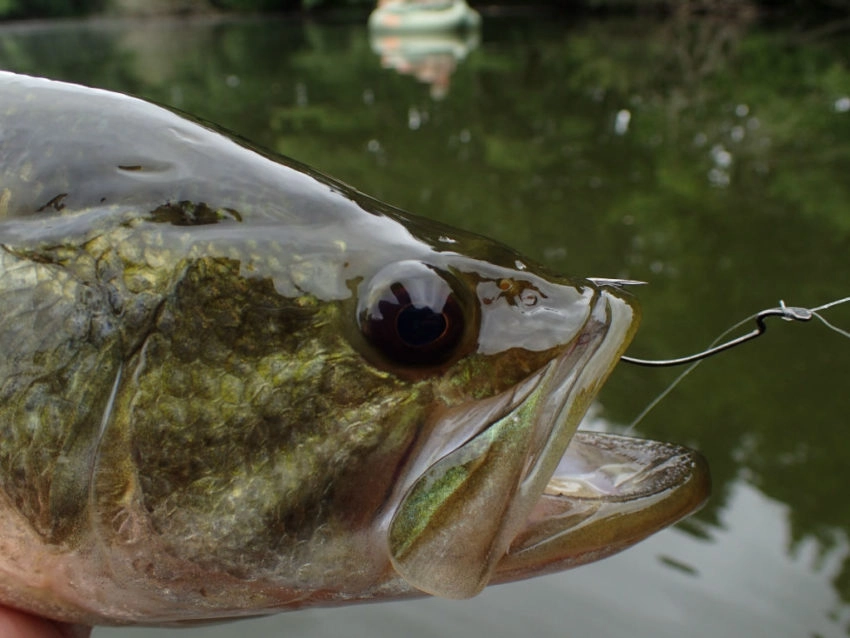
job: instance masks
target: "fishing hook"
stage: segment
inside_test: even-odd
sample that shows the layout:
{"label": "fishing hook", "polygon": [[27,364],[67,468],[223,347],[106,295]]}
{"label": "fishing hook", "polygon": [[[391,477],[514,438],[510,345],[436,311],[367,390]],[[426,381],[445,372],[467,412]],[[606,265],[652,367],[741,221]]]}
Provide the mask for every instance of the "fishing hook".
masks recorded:
{"label": "fishing hook", "polygon": [[754,317],[757,327],[752,331],[729,341],[692,355],[676,359],[660,360],[650,360],[621,356],[621,360],[632,364],[657,367],[674,366],[699,361],[713,355],[731,348],[758,337],[766,331],[765,318],[773,316],[779,316],[788,321],[810,321],[815,314],[807,308],[785,306],[783,301],[779,307],[764,310],[758,313]]}

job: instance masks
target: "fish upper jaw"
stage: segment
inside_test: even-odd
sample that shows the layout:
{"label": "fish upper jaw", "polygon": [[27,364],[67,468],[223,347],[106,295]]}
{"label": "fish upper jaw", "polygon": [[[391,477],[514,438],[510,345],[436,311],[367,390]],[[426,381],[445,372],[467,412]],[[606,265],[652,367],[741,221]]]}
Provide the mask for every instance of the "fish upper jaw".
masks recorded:
{"label": "fish upper jaw", "polygon": [[433,429],[435,440],[448,445],[438,458],[432,441],[428,451],[420,450],[407,475],[415,477],[393,509],[387,532],[391,562],[397,573],[415,589],[447,598],[465,598],[477,594],[490,582],[496,567],[527,520],[559,464],[587,408],[625,349],[635,330],[636,310],[624,297],[603,287],[594,296],[588,318],[581,330],[561,354],[518,386],[493,398],[483,400],[466,409],[450,411]]}

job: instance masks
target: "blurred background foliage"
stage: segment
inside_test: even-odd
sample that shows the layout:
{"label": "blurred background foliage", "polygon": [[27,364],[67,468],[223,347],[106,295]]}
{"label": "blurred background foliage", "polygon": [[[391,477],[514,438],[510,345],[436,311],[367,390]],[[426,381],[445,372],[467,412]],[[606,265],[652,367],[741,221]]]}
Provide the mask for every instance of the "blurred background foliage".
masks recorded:
{"label": "blurred background foliage", "polygon": [[[375,0],[0,0],[0,19],[12,19],[81,16],[104,12],[130,14],[172,13],[179,14],[215,11],[240,12],[291,12],[309,10],[326,10],[357,7],[366,9],[376,5]],[[544,0],[525,3],[514,0],[487,0],[483,3],[473,0],[468,3],[475,8],[484,10],[505,5],[527,9],[532,6],[565,12],[576,12],[581,10],[615,12],[630,11],[720,13],[738,13],[749,10],[764,9],[788,14],[817,16],[827,13],[850,13],[850,0]]]}
{"label": "blurred background foliage", "polygon": [[107,7],[109,0],[0,0],[0,18],[60,17],[64,17],[88,14],[101,11]]}
{"label": "blurred background foliage", "polygon": [[[666,15],[588,15],[568,20],[501,18],[487,20],[479,48],[459,40],[449,88],[437,95],[404,74],[392,72],[387,53],[368,37],[364,23],[256,18],[79,23],[69,28],[9,27],[0,38],[0,68],[133,93],[212,121],[264,147],[292,156],[403,208],[500,239],[558,271],[593,276],[635,278],[653,283],[638,290],[646,317],[631,354],[652,358],[680,356],[701,348],[742,316],[785,300],[794,305],[813,305],[849,295],[845,265],[850,251],[850,47],[846,21],[826,12],[846,12],[849,2],[764,2],[767,20],[749,2],[682,2]],[[776,324],[764,340],[705,363],[640,425],[640,434],[694,445],[710,458],[716,494],[696,520],[715,525],[736,482],[744,480],[789,507],[792,547],[815,537],[826,551],[850,535],[850,466],[847,462],[847,342],[819,327]],[[619,366],[600,397],[605,420],[625,426],[678,372]],[[218,0],[217,8],[252,11],[293,9],[300,3]],[[93,8],[82,3],[0,1],[0,14],[13,15],[15,8],[61,5],[66,14]],[[557,6],[628,9],[665,6],[657,2],[585,2]],[[833,583],[843,600],[850,603],[850,556]],[[850,311],[838,307],[829,315],[838,325],[850,327]],[[327,1],[312,7],[348,4]],[[200,3],[183,0],[186,10]]]}

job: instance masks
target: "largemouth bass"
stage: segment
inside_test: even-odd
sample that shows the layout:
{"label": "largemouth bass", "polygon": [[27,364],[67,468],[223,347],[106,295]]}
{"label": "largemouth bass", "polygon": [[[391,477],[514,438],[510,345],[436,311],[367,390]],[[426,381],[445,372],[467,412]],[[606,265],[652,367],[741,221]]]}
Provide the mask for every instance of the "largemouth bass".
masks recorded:
{"label": "largemouth bass", "polygon": [[129,96],[0,71],[0,602],[59,619],[90,624],[175,624],[425,594],[457,598],[471,597],[488,585],[580,565],[623,549],[694,510],[708,495],[708,472],[698,454],[674,445],[575,430],[637,328],[636,301],[614,281],[558,277],[496,242],[404,213],[292,161],[266,154],[205,125]]}

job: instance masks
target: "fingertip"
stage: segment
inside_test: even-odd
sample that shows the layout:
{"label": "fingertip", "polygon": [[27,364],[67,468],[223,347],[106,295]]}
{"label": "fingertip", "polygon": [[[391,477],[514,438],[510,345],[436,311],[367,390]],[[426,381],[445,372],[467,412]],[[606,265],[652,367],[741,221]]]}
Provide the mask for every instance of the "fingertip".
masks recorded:
{"label": "fingertip", "polygon": [[42,618],[17,610],[9,608],[0,608],[0,635],[4,638],[88,638],[92,632],[90,628],[78,626],[73,626]]}

